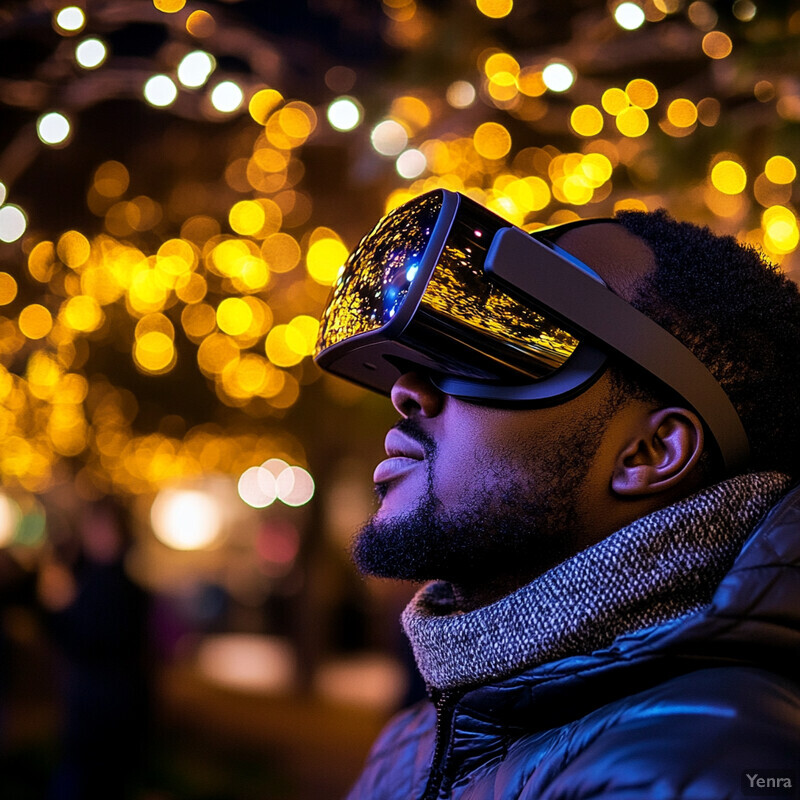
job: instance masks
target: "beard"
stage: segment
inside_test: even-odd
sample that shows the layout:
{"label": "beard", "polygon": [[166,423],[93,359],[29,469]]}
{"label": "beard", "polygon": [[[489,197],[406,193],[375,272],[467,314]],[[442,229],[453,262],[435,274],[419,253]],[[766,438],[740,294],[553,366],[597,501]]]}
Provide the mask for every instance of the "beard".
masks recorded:
{"label": "beard", "polygon": [[[546,443],[538,442],[527,453],[521,448],[512,453],[487,453],[480,467],[482,477],[456,504],[446,508],[435,493],[436,445],[412,420],[406,419],[397,426],[424,446],[428,488],[413,509],[384,519],[375,514],[352,539],[351,556],[362,574],[412,581],[445,580],[467,588],[491,581],[522,585],[576,552],[577,531],[575,502],[603,431],[583,422],[580,430],[561,430]],[[375,487],[380,499],[386,493],[386,487]]]}

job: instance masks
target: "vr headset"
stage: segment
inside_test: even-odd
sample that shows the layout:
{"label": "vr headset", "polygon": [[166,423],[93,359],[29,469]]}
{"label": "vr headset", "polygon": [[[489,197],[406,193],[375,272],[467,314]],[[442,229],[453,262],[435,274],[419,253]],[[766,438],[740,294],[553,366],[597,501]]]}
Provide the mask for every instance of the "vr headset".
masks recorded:
{"label": "vr headset", "polygon": [[676,338],[611,291],[594,271],[552,242],[571,227],[608,220],[583,220],[530,234],[512,225],[462,194],[435,189],[388,213],[359,243],[343,266],[321,320],[315,359],[320,368],[387,396],[396,380],[405,372],[422,370],[441,391],[467,401],[504,407],[553,405],[581,392],[602,374],[610,353],[621,355],[666,385],[695,410],[718,446],[728,472],[744,466],[750,453],[747,438],[737,413],[723,389],[703,364]]}

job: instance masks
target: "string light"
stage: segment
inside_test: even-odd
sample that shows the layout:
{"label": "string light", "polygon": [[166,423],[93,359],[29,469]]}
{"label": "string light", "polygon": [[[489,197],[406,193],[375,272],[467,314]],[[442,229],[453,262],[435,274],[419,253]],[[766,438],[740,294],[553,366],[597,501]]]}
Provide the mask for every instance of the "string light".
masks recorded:
{"label": "string light", "polygon": [[37,121],[37,133],[41,141],[46,144],[55,146],[65,143],[69,138],[71,131],[71,126],[67,117],[59,112],[50,112],[41,116]]}
{"label": "string light", "polygon": [[641,27],[646,20],[645,12],[639,5],[633,2],[622,2],[614,9],[614,16],[615,20],[620,26],[626,30],[632,31]]}
{"label": "string light", "polygon": [[54,25],[63,32],[70,33],[76,33],[83,29],[86,23],[86,18],[82,9],[76,6],[68,6],[59,10],[54,17]]}
{"label": "string light", "polygon": [[244,96],[242,89],[234,81],[223,81],[216,86],[212,91],[210,98],[213,106],[217,111],[224,113],[233,113],[241,106]]}
{"label": "string light", "polygon": [[100,66],[105,62],[107,55],[107,49],[105,43],[98,38],[92,37],[82,40],[76,47],[75,54],[77,63],[85,69],[94,69]]}
{"label": "string light", "polygon": [[169,76],[161,74],[153,76],[146,81],[143,91],[144,96],[148,103],[156,107],[166,107],[172,104],[176,100],[178,93],[177,87]]}
{"label": "string light", "polygon": [[181,84],[189,88],[198,88],[204,85],[212,73],[215,67],[215,60],[209,53],[199,50],[191,52],[184,56],[177,68],[177,76]]}
{"label": "string light", "polygon": [[[756,164],[731,127],[730,104],[718,60],[726,59],[744,75],[750,74],[741,58],[752,46],[741,25],[765,17],[757,35],[775,39],[800,28],[796,18],[769,14],[749,0],[736,0],[731,9],[740,26],[723,32],[712,3],[673,0],[609,3],[610,39],[626,40],[637,53],[644,37],[681,29],[707,58],[692,85],[693,97],[676,97],[654,62],[620,56],[618,86],[602,85],[592,49],[580,51],[584,28],[558,39],[544,65],[512,32],[521,12],[510,0],[476,0],[472,14],[484,17],[483,36],[439,81],[419,82],[407,75],[338,64],[322,71],[331,102],[285,93],[294,55],[273,41],[259,51],[258,31],[250,30],[246,53],[229,53],[234,15],[184,7],[184,0],[153,0],[165,30],[168,41],[148,58],[151,75],[139,99],[187,123],[220,127],[213,151],[230,153],[213,174],[204,172],[209,138],[174,139],[167,188],[159,187],[123,148],[113,158],[92,164],[84,182],[90,225],[77,220],[52,233],[5,196],[18,179],[13,158],[0,186],[0,239],[28,269],[25,277],[0,271],[1,395],[27,411],[8,422],[9,457],[0,462],[3,485],[43,491],[62,457],[79,458],[88,483],[126,493],[152,492],[176,477],[215,469],[242,479],[249,468],[265,482],[263,467],[250,467],[246,453],[276,449],[269,437],[233,435],[226,427],[141,434],[134,429],[135,403],[117,375],[101,379],[94,360],[98,347],[113,347],[148,380],[193,370],[210,386],[207,401],[227,413],[273,423],[283,437],[295,423],[285,415],[317,375],[311,363],[317,314],[353,243],[323,218],[337,213],[319,179],[319,153],[333,153],[343,192],[359,187],[377,208],[388,209],[439,186],[467,193],[526,230],[619,208],[674,206],[677,213],[709,215],[734,234],[753,228],[756,242],[776,261],[789,265],[800,235],[792,199],[797,178],[794,155],[763,150]],[[124,97],[135,79],[125,58],[117,58],[108,74],[86,75],[109,61],[109,45],[98,36],[80,37],[88,18],[79,6],[57,6],[45,20],[62,37],[76,36],[52,57],[64,59],[82,92],[66,86],[61,110],[47,109],[32,83],[8,87],[38,118],[35,134],[46,147],[60,148],[91,129],[80,117],[96,99]],[[414,2],[383,3],[388,38],[411,56],[424,55],[444,24]],[[800,105],[777,72],[737,97],[737,103],[753,105],[778,128],[800,119]],[[280,472],[270,474],[277,503],[277,481],[302,486],[300,442],[292,439]],[[705,153],[704,129],[716,126],[732,152]],[[663,167],[664,142],[686,161],[680,179]],[[236,54],[236,76],[208,80]],[[123,24],[103,17],[104,35],[111,41]],[[223,133],[232,115],[246,108],[234,133]],[[366,118],[371,128],[346,137],[332,133],[356,131]],[[685,192],[680,180],[694,180],[697,191]],[[106,397],[103,415],[94,412],[99,396]]]}
{"label": "string light", "polygon": [[334,129],[341,131],[349,131],[354,129],[360,124],[362,116],[362,110],[359,104],[353,98],[347,97],[341,97],[332,102],[328,107],[327,112],[327,117],[329,122]]}
{"label": "string light", "polygon": [[564,63],[554,62],[546,66],[542,72],[542,79],[546,87],[552,91],[557,92],[565,92],[571,88],[575,80],[575,76],[571,68]]}

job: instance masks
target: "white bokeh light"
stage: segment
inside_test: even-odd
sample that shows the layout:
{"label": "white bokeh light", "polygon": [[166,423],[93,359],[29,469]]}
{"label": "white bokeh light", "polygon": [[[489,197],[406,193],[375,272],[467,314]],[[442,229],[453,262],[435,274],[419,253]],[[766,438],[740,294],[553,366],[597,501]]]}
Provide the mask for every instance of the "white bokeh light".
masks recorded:
{"label": "white bokeh light", "polygon": [[542,79],[549,90],[556,92],[562,92],[566,91],[573,85],[575,78],[573,71],[566,64],[559,62],[554,62],[546,66],[542,72]]}
{"label": "white bokeh light", "polygon": [[171,105],[177,97],[178,92],[177,88],[171,78],[166,75],[160,74],[152,76],[145,84],[144,89],[144,95],[147,102],[156,107],[165,107]]}
{"label": "white bokeh light", "polygon": [[633,2],[622,2],[614,11],[614,17],[617,23],[623,28],[627,30],[636,30],[644,24],[646,18],[644,10],[640,6]]}
{"label": "white bokeh light", "polygon": [[221,534],[222,518],[218,504],[212,496],[198,490],[176,489],[164,489],[157,496],[151,508],[151,521],[154,533],[159,540],[171,548],[179,550],[194,550],[206,548],[215,543]]}
{"label": "white bokeh light", "polygon": [[55,17],[55,23],[59,29],[72,33],[79,31],[83,28],[86,22],[86,18],[82,9],[76,6],[67,6],[58,11]]}
{"label": "white bokeh light", "polygon": [[349,131],[354,129],[361,123],[362,113],[359,104],[353,99],[349,97],[342,97],[333,101],[329,106],[327,110],[327,117],[330,124],[334,129],[341,131]]}
{"label": "white bokeh light", "polygon": [[288,506],[297,507],[306,504],[314,497],[315,487],[314,480],[307,470],[299,466],[291,466],[281,458],[271,458],[259,466],[250,467],[243,472],[238,481],[238,494],[245,503],[254,508],[265,508],[278,499]]}
{"label": "white bokeh light", "polygon": [[262,466],[255,466],[247,469],[240,477],[238,484],[238,492],[241,499],[250,506],[254,508],[264,508],[272,504],[277,497],[277,492],[274,475]]}
{"label": "white bokeh light", "polygon": [[27,227],[27,219],[25,213],[18,206],[11,204],[0,207],[0,241],[7,243],[15,242],[24,234]]}
{"label": "white bokeh light", "polygon": [[66,116],[58,112],[49,112],[39,117],[37,121],[37,134],[42,142],[49,145],[56,145],[64,143],[69,137],[71,130],[70,123]]}
{"label": "white bokeh light", "polygon": [[387,119],[377,124],[371,134],[371,142],[374,149],[382,155],[389,156],[396,156],[403,152],[408,143],[408,135],[404,127],[395,120]]}
{"label": "white bokeh light", "polygon": [[213,71],[216,65],[214,58],[208,53],[204,51],[198,50],[189,53],[182,59],[177,69],[177,76],[179,81],[185,86],[189,88],[197,88],[203,86]]}
{"label": "white bokeh light", "polygon": [[425,156],[419,149],[409,149],[402,153],[396,160],[396,170],[401,177],[411,179],[418,177],[424,172],[427,167],[427,161]]}
{"label": "white bokeh light", "polygon": [[446,95],[447,102],[454,108],[466,108],[472,105],[476,97],[476,91],[473,85],[467,81],[459,80],[450,84],[447,90]]}
{"label": "white bokeh light", "polygon": [[105,60],[107,56],[107,49],[105,43],[101,40],[94,37],[82,40],[77,46],[75,52],[76,61],[81,66],[87,69],[93,69],[99,67]]}
{"label": "white bokeh light", "polygon": [[0,493],[0,548],[6,547],[13,542],[21,517],[21,512],[18,504],[12,498]]}
{"label": "white bokeh light", "polygon": [[314,494],[315,487],[313,479],[309,472],[300,466],[292,466],[284,469],[276,479],[276,487],[279,499],[285,504],[294,507],[303,505],[310,501]]}
{"label": "white bokeh light", "polygon": [[7,197],[7,190],[5,185],[0,181],[0,207],[4,203]]}
{"label": "white bokeh light", "polygon": [[215,87],[211,93],[210,99],[213,106],[217,111],[224,113],[230,113],[236,111],[242,104],[244,97],[242,89],[234,81],[223,81]]}

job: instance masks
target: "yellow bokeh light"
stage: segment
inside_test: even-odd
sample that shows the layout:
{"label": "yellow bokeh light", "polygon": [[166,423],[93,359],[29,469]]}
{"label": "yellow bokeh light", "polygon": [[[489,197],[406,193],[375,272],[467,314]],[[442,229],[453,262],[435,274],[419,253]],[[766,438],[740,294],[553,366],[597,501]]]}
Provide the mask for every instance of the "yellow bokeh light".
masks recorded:
{"label": "yellow bokeh light", "polygon": [[701,124],[708,127],[716,125],[719,120],[721,109],[721,104],[716,98],[710,97],[705,97],[699,101],[697,105],[698,119]]}
{"label": "yellow bokeh light", "polygon": [[787,207],[780,205],[777,205],[766,208],[762,215],[762,226],[767,228],[770,224],[781,221],[791,224],[796,224],[796,218],[793,212]]}
{"label": "yellow bokeh light", "polygon": [[753,184],[753,194],[757,202],[765,208],[777,204],[784,204],[790,202],[792,194],[792,184],[780,184],[771,182],[764,173],[757,176]]}
{"label": "yellow bokeh light", "polygon": [[254,94],[249,103],[249,112],[254,121],[262,125],[266,123],[272,113],[283,101],[283,96],[277,91],[273,89],[262,89]]}
{"label": "yellow bokeh light", "polygon": [[640,211],[646,212],[649,210],[645,202],[635,198],[624,198],[614,203],[614,213],[625,210]]}
{"label": "yellow bokeh light", "polygon": [[795,180],[797,173],[794,163],[788,158],[784,156],[776,155],[767,160],[764,171],[767,177],[772,183],[779,184],[789,184]]}
{"label": "yellow bokeh light", "polygon": [[60,402],[76,404],[82,403],[87,396],[89,387],[88,382],[84,376],[73,373],[69,373],[62,376],[57,386],[58,398]]}
{"label": "yellow bokeh light", "polygon": [[48,283],[52,277],[57,267],[57,256],[55,247],[51,241],[41,241],[31,251],[28,257],[28,269],[32,277],[42,283]]}
{"label": "yellow bokeh light", "polygon": [[667,111],[667,117],[670,123],[679,128],[686,128],[694,125],[698,117],[698,113],[697,108],[693,102],[686,98],[679,98],[672,101],[669,105]]}
{"label": "yellow bokeh light", "polygon": [[128,188],[130,179],[128,169],[121,163],[113,160],[105,162],[98,167],[94,174],[93,183],[94,189],[102,196],[108,198],[116,198],[122,195]]}
{"label": "yellow bokeh light", "polygon": [[201,339],[214,331],[216,324],[216,312],[213,307],[205,303],[199,303],[195,305],[186,306],[181,313],[181,324],[185,332],[190,339],[197,340]]}
{"label": "yellow bokeh light", "polygon": [[96,330],[104,323],[105,316],[97,301],[93,296],[79,295],[70,299],[63,305],[63,318],[67,325],[74,330],[82,332],[88,332]]}
{"label": "yellow bokeh light", "polygon": [[221,275],[232,276],[240,274],[242,266],[247,259],[257,254],[259,250],[251,243],[236,239],[228,239],[216,244],[211,253],[211,263]]}
{"label": "yellow bokeh light", "polygon": [[489,95],[495,100],[501,102],[506,102],[512,100],[518,93],[517,85],[515,76],[507,72],[500,72],[493,76],[489,81],[487,88]]}
{"label": "yellow bokeh light", "polygon": [[620,132],[625,136],[633,138],[643,135],[647,130],[649,126],[649,119],[645,111],[641,108],[637,106],[630,106],[621,111],[616,118],[616,125]]}
{"label": "yellow bokeh light", "polygon": [[166,335],[172,340],[174,337],[174,327],[171,321],[164,314],[158,313],[152,313],[146,315],[139,320],[135,329],[135,338],[140,338],[152,331],[157,331]]}
{"label": "yellow bokeh light", "polygon": [[216,312],[216,318],[217,324],[222,331],[231,335],[238,335],[246,332],[252,323],[253,319],[253,312],[247,303],[242,298],[230,297],[223,300],[219,305]]}
{"label": "yellow bokeh light", "polygon": [[264,358],[256,354],[247,353],[238,362],[232,362],[222,375],[227,390],[235,396],[246,398],[259,394],[264,388],[269,378],[272,367]]}
{"label": "yellow bokeh light", "polygon": [[197,351],[197,359],[200,369],[207,374],[220,374],[232,362],[240,358],[240,351],[235,342],[231,337],[221,333],[212,333],[203,340]]}
{"label": "yellow bokeh light", "polygon": [[153,0],[153,4],[156,9],[165,13],[176,13],[184,8],[187,0]]}
{"label": "yellow bokeh light", "polygon": [[393,101],[390,110],[390,117],[398,120],[412,131],[418,131],[428,126],[431,120],[431,111],[427,104],[419,98],[411,95],[406,95],[397,98]]}
{"label": "yellow bokeh light", "polygon": [[198,256],[196,251],[189,242],[182,239],[169,239],[160,246],[157,252],[157,265],[166,272],[177,276],[182,275],[196,267],[198,262]]}
{"label": "yellow bokeh light", "polygon": [[592,188],[598,188],[612,177],[613,170],[613,166],[609,158],[601,153],[588,153],[582,160],[580,166],[580,172]]}
{"label": "yellow bokeh light", "polygon": [[7,305],[13,301],[17,295],[18,288],[16,280],[8,273],[4,272],[0,272],[0,305]]}
{"label": "yellow bokeh light", "polygon": [[284,217],[284,213],[276,201],[268,198],[259,198],[255,201],[259,204],[264,216],[264,222],[262,227],[258,234],[261,237],[277,232],[282,226]]}
{"label": "yellow bokeh light", "polygon": [[277,367],[290,367],[296,365],[303,359],[304,355],[293,349],[287,340],[287,331],[291,341],[302,341],[301,337],[295,332],[289,332],[288,325],[277,325],[268,333],[265,344],[266,357]]}
{"label": "yellow bokeh light", "polygon": [[510,13],[513,7],[513,0],[476,0],[476,4],[479,11],[485,16],[493,19],[497,19],[505,17]]}
{"label": "yellow bokeh light", "polygon": [[702,42],[702,48],[704,53],[709,57],[713,59],[722,59],[727,57],[732,51],[732,41],[728,35],[720,31],[711,31],[704,36]]}
{"label": "yellow bokeh light", "polygon": [[59,239],[56,248],[56,252],[63,263],[67,266],[73,269],[77,269],[83,265],[89,258],[91,251],[90,245],[88,240],[84,235],[77,231],[71,230],[63,234]]}
{"label": "yellow bokeh light", "polygon": [[48,309],[39,304],[32,304],[25,307],[20,313],[18,320],[18,325],[21,332],[29,339],[37,340],[43,338],[52,330],[53,324],[52,316]]}
{"label": "yellow bokeh light", "polygon": [[574,205],[583,205],[587,203],[592,199],[593,193],[592,189],[581,176],[575,175],[571,175],[561,180],[557,181],[560,189],[567,202]]}
{"label": "yellow bokeh light", "polygon": [[659,96],[657,88],[651,81],[644,79],[634,79],[629,82],[626,87],[625,92],[632,104],[645,109],[649,109],[656,105]]}
{"label": "yellow bokeh light", "polygon": [[161,282],[155,269],[145,268],[138,271],[131,280],[128,300],[132,308],[139,313],[144,313],[159,310],[164,307],[167,297],[167,289]]}
{"label": "yellow bokeh light", "polygon": [[152,330],[137,339],[134,345],[133,355],[137,365],[148,372],[158,373],[168,370],[174,362],[176,354],[173,340],[166,334],[157,330]]}
{"label": "yellow bokeh light", "polygon": [[711,171],[711,181],[714,187],[724,194],[731,195],[735,195],[740,193],[744,190],[747,180],[746,172],[742,165],[735,161],[724,159],[715,164]]}
{"label": "yellow bokeh light", "polygon": [[260,231],[264,225],[265,221],[265,215],[264,210],[258,202],[249,200],[243,200],[234,204],[229,213],[229,223],[232,229],[237,233],[250,236],[254,235]]}
{"label": "yellow bokeh light", "polygon": [[46,353],[40,351],[32,354],[27,366],[26,375],[31,393],[39,399],[51,399],[63,375],[63,371],[56,360]]}
{"label": "yellow bokeh light", "polygon": [[525,67],[520,72],[517,79],[517,85],[520,92],[529,97],[539,97],[545,93],[547,87],[542,76],[542,71],[532,67]]}
{"label": "yellow bokeh light", "polygon": [[600,133],[603,127],[603,116],[599,109],[592,105],[588,104],[577,106],[573,111],[570,118],[570,124],[577,134],[584,136],[594,136]]}
{"label": "yellow bokeh light", "polygon": [[787,206],[775,205],[766,209],[762,215],[762,227],[764,231],[764,246],[771,252],[778,255],[783,255],[794,251],[800,241],[800,231],[798,231],[798,223],[794,213]]}
{"label": "yellow bokeh light", "polygon": [[344,244],[338,239],[325,237],[314,241],[310,246],[306,258],[307,269],[310,276],[319,283],[325,285],[332,285],[338,276],[340,269],[345,262],[349,254]]}
{"label": "yellow bokeh light", "polygon": [[213,35],[216,29],[216,24],[213,17],[209,12],[202,10],[198,10],[191,13],[186,21],[186,31],[196,38],[205,38]]}
{"label": "yellow bokeh light", "polygon": [[475,149],[479,154],[485,158],[493,160],[500,159],[507,155],[511,148],[512,141],[509,132],[503,125],[493,122],[487,122],[480,125],[476,130],[473,137]]}
{"label": "yellow bokeh light", "polygon": [[630,105],[630,101],[626,92],[619,88],[614,87],[604,91],[601,98],[601,104],[604,110],[608,113],[615,116],[619,114]]}
{"label": "yellow bokeh light", "polygon": [[207,283],[204,277],[196,273],[190,273],[181,277],[176,281],[175,290],[176,296],[185,303],[190,304],[198,303],[203,300],[207,293],[208,289]]}
{"label": "yellow bokeh light", "polygon": [[311,356],[314,352],[319,330],[319,323],[317,319],[308,315],[298,315],[291,320],[288,325],[285,334],[287,346],[302,356]]}
{"label": "yellow bokeh light", "polygon": [[508,53],[502,52],[496,52],[488,57],[484,65],[484,72],[488,78],[492,78],[501,73],[515,77],[520,73],[520,66],[516,59]]}
{"label": "yellow bokeh light", "polygon": [[293,107],[287,106],[278,113],[278,119],[281,128],[286,135],[301,142],[306,140],[313,129],[313,121],[309,115],[300,107]]}
{"label": "yellow bokeh light", "polygon": [[239,275],[234,277],[234,283],[241,291],[248,292],[256,291],[265,287],[268,283],[270,279],[270,274],[266,262],[261,258],[255,257],[251,257],[244,260],[241,265],[241,269]]}

